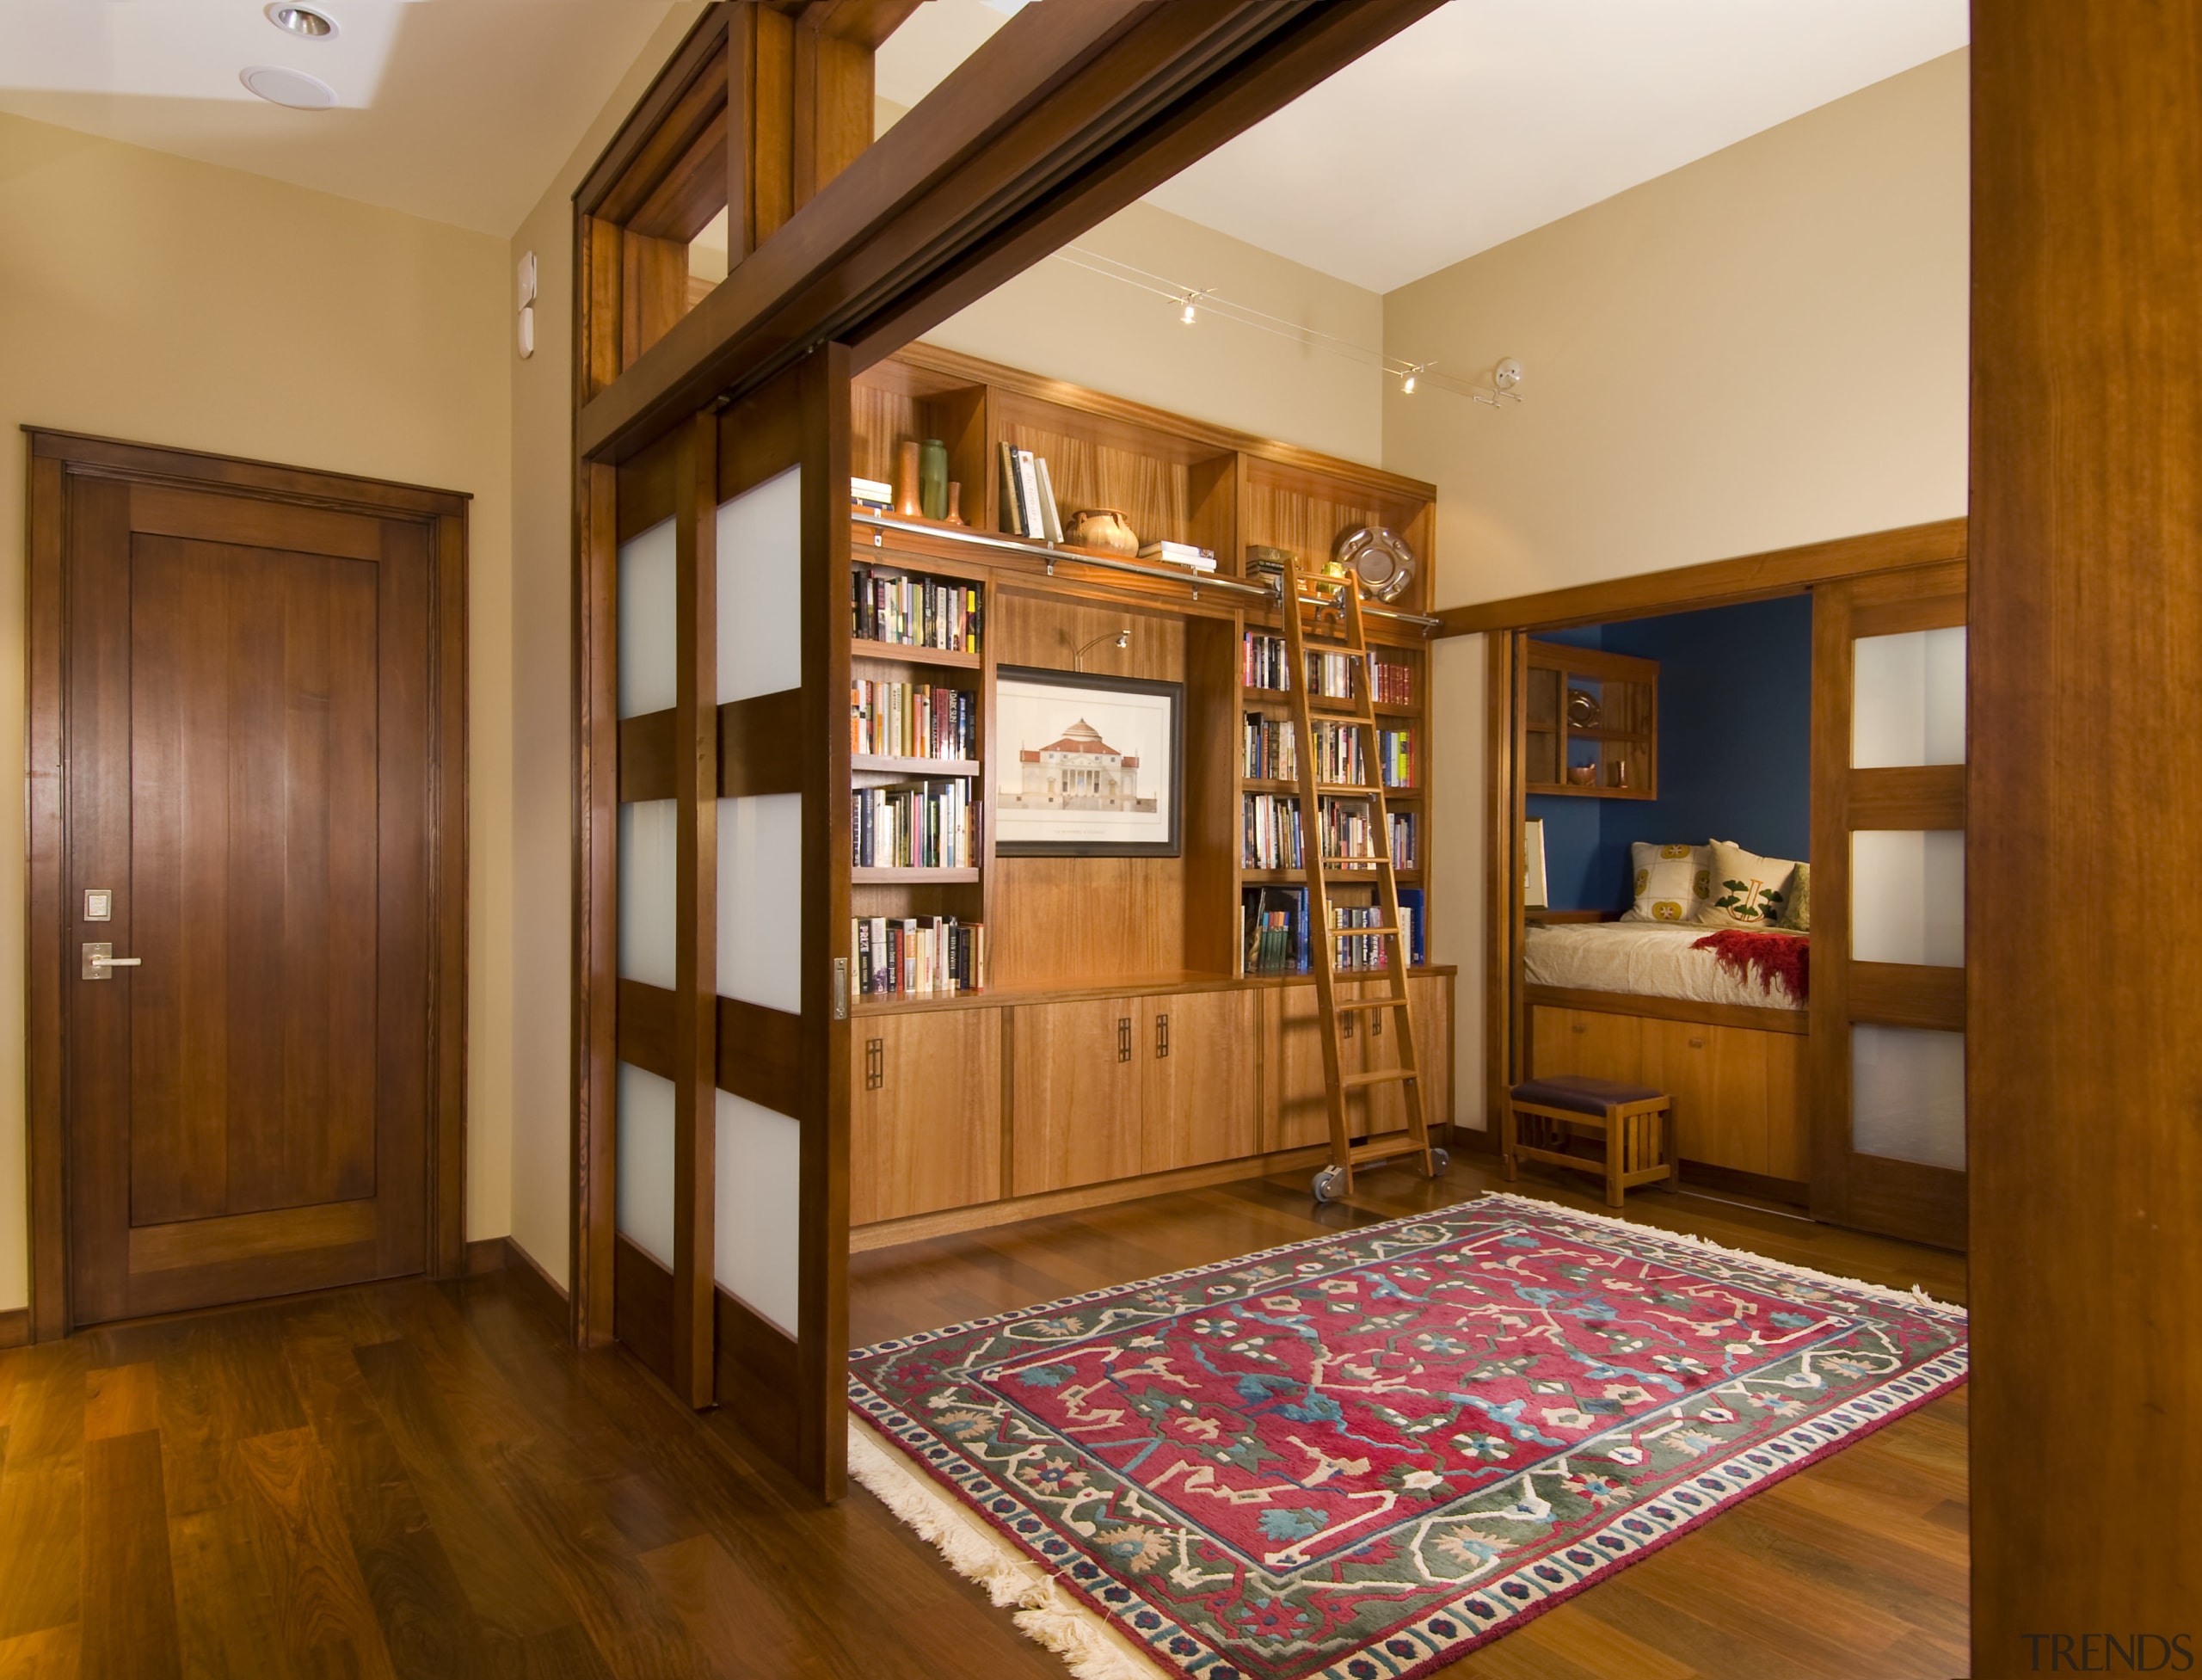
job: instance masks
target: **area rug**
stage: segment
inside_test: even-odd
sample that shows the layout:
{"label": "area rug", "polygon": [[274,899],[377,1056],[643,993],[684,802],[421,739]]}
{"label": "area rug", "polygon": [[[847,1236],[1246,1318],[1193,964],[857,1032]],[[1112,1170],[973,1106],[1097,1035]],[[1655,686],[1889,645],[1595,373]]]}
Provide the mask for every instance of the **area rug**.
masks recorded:
{"label": "area rug", "polygon": [[1185,1675],[1209,1680],[1404,1680],[1431,1673],[1744,1498],[1959,1384],[1966,1373],[1964,1312],[1925,1297],[1816,1274],[1686,1237],[1514,1195],[1488,1195],[1450,1209],[880,1344],[851,1357],[852,1472],[1087,1680]]}

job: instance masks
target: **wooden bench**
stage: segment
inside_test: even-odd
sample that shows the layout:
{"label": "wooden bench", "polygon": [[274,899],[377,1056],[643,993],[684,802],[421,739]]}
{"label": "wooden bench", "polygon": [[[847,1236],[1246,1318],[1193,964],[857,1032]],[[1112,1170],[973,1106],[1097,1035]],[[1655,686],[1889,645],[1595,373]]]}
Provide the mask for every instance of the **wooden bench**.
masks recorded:
{"label": "wooden bench", "polygon": [[1523,1157],[1586,1171],[1599,1171],[1598,1159],[1566,1151],[1572,1132],[1602,1135],[1605,1198],[1609,1208],[1623,1207],[1625,1191],[1641,1184],[1676,1178],[1667,1134],[1671,1097],[1655,1088],[1576,1075],[1560,1075],[1526,1081],[1513,1087],[1501,1127],[1504,1178],[1510,1183],[1518,1178],[1517,1159]]}

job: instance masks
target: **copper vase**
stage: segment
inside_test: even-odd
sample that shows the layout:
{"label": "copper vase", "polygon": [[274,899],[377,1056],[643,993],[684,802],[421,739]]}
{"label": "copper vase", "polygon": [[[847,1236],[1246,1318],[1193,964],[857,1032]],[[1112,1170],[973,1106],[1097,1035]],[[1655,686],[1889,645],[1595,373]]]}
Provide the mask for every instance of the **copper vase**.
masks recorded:
{"label": "copper vase", "polygon": [[922,518],[920,462],[920,445],[916,440],[906,440],[898,444],[895,487],[895,511],[900,518]]}

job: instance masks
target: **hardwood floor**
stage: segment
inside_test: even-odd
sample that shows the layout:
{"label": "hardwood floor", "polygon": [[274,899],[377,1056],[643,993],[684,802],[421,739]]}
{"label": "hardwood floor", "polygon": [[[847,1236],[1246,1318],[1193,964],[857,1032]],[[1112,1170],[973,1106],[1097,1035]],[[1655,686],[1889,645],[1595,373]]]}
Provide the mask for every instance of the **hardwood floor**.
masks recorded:
{"label": "hardwood floor", "polygon": [[[0,1676],[355,1677],[890,1680],[907,1676],[1058,1680],[1067,1672],[864,1492],[823,1510],[722,1417],[689,1414],[622,1352],[569,1353],[547,1290],[523,1271],[452,1285],[386,1284],[172,1321],[103,1329],[62,1344],[0,1354]],[[1768,1492],[1446,1672],[1535,1679],[1952,1676],[1966,1663],[1965,1403],[1962,1394],[1912,1415]],[[1406,1213],[1497,1187],[1481,1157],[1459,1157],[1442,1187],[1392,1170],[1369,1175],[1352,1205],[1314,1209],[1301,1180],[1254,1181],[852,1256],[852,1336],[862,1343]],[[1963,1299],[1961,1258],[1704,1200],[1638,1192],[1630,1216],[1806,1265]],[[1553,1178],[1520,1188],[1595,1210],[1598,1201]]]}

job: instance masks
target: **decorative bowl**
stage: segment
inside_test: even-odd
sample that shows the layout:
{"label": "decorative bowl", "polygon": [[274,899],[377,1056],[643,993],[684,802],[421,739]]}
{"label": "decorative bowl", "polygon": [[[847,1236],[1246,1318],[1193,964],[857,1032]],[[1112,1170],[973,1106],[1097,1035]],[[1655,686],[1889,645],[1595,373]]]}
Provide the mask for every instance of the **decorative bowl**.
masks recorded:
{"label": "decorative bowl", "polygon": [[1578,786],[1595,786],[1597,770],[1596,765],[1569,766],[1566,774],[1569,784]]}
{"label": "decorative bowl", "polygon": [[1391,602],[1401,595],[1411,585],[1417,573],[1416,557],[1403,538],[1387,527],[1363,526],[1347,530],[1338,538],[1333,551],[1334,563],[1350,568],[1359,577],[1366,594],[1380,601]]}
{"label": "decorative bowl", "polygon": [[1077,510],[1065,526],[1064,540],[1070,545],[1088,547],[1129,557],[1137,554],[1140,541],[1122,511],[1105,508]]}

